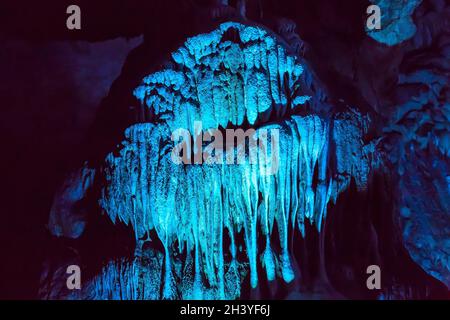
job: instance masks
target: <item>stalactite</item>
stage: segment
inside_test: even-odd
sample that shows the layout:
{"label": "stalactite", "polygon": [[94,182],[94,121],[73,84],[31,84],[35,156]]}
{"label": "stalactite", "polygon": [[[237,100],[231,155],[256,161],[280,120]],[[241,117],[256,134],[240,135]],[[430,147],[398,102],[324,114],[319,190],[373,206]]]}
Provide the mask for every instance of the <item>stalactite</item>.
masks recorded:
{"label": "stalactite", "polygon": [[[320,249],[320,275],[325,279],[323,230],[328,204],[347,188],[352,178],[364,190],[373,164],[372,149],[368,149],[362,138],[367,130],[369,119],[350,108],[331,117],[299,112],[307,101],[321,102],[322,97],[302,95],[301,77],[310,75],[293,55],[288,54],[282,45],[262,28],[227,22],[213,32],[188,39],[185,44],[173,53],[170,68],[147,75],[134,94],[158,121],[133,124],[124,131],[124,139],[117,150],[108,154],[100,170],[104,179],[99,204],[113,222],[132,226],[137,241],[146,237],[146,242],[159,241],[164,248],[156,268],[148,271],[153,286],[159,285],[157,298],[172,299],[180,296],[187,299],[206,299],[210,298],[233,299],[239,297],[243,279],[249,274],[249,286],[256,289],[261,278],[257,267],[263,266],[268,282],[279,278],[290,284],[296,277],[294,255],[295,246],[291,247],[288,239],[298,230],[305,238],[305,223],[313,224],[321,234]],[[255,126],[255,137],[263,141],[245,151],[245,161],[239,164],[203,163],[201,137],[205,130],[224,130],[242,125]],[[189,146],[187,157],[195,162],[189,164],[176,164],[170,156],[175,144],[171,139],[172,133],[181,128],[193,134],[194,146]],[[117,271],[136,277],[142,264],[136,260],[127,270],[116,270],[118,263],[106,266],[104,276]],[[100,295],[107,289],[107,279],[94,279]],[[180,261],[174,256],[176,251],[187,253],[186,261]],[[129,297],[138,284],[134,283],[122,293]],[[239,145],[226,150],[227,155],[238,153]],[[265,236],[265,246],[258,248],[258,236]],[[249,155],[256,151],[258,163],[251,163]],[[224,235],[230,236],[230,247],[224,247]],[[155,280],[161,274],[159,282]]]}

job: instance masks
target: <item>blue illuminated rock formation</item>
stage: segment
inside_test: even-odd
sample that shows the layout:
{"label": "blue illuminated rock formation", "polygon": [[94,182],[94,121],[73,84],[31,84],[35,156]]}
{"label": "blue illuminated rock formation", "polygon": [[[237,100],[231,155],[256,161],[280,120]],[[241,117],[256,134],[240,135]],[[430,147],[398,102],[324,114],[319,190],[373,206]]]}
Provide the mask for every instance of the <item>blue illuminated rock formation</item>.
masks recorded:
{"label": "blue illuminated rock formation", "polygon": [[[289,55],[281,45],[263,29],[227,22],[211,33],[188,39],[183,47],[173,53],[169,68],[149,75],[135,93],[142,103],[142,112],[158,123],[140,123],[128,128],[118,151],[108,155],[102,169],[106,180],[99,203],[113,222],[132,226],[137,240],[146,238],[153,230],[158,238],[146,241],[161,241],[165,250],[154,266],[146,269],[144,279],[162,279],[160,284],[150,280],[141,286],[162,286],[162,296],[144,295],[140,298],[234,298],[238,297],[243,279],[242,272],[249,272],[251,288],[257,287],[259,276],[257,270],[259,263],[265,268],[267,280],[271,281],[278,277],[289,283],[295,278],[287,236],[296,230],[305,236],[305,223],[312,223],[320,231],[327,213],[327,207],[354,180],[358,189],[365,190],[371,170],[378,165],[375,142],[366,144],[362,138],[368,130],[370,120],[352,109],[331,116],[297,115],[286,111],[301,108],[312,97],[300,95],[303,69],[295,56]],[[173,163],[170,156],[175,143],[169,139],[172,132],[179,128],[186,128],[194,134],[194,121],[201,121],[204,129],[213,129],[248,124],[257,126],[257,136],[263,129],[279,129],[279,147],[278,170],[272,175],[264,174],[260,164],[220,165],[211,164],[183,165]],[[138,261],[131,264],[112,263],[94,280],[96,291],[101,297],[123,273],[128,274],[128,297],[133,297],[137,279]],[[266,123],[265,111],[277,115],[275,123]],[[186,261],[181,263],[173,256],[186,253]],[[266,237],[264,248],[258,247],[258,237]],[[280,249],[274,250],[273,241],[279,243]],[[278,239],[273,238],[274,228],[277,228]],[[238,258],[238,252],[244,253],[246,259]],[[229,239],[229,247],[224,246],[225,238]]]}
{"label": "blue illuminated rock formation", "polygon": [[413,37],[416,31],[416,26],[415,26],[411,16],[416,8],[421,2],[421,0],[413,0],[403,1],[393,0],[371,0],[372,3],[379,6],[381,10],[381,29],[368,31],[368,35],[374,39],[380,42],[391,46],[400,43]]}
{"label": "blue illuminated rock formation", "polygon": [[263,29],[234,23],[225,23],[213,32],[189,38],[184,45],[172,54],[171,66],[167,69],[152,74],[143,79],[143,84],[135,90],[135,95],[146,107],[145,111],[166,122],[172,131],[178,128],[185,128],[193,130],[193,121],[202,121],[204,129],[221,127],[226,128],[228,124],[240,126],[247,120],[250,125],[255,125],[258,117],[273,107],[280,113],[286,112],[286,108],[294,109],[311,97],[297,95],[300,88],[300,79],[303,69],[294,56],[286,53],[286,49]]}

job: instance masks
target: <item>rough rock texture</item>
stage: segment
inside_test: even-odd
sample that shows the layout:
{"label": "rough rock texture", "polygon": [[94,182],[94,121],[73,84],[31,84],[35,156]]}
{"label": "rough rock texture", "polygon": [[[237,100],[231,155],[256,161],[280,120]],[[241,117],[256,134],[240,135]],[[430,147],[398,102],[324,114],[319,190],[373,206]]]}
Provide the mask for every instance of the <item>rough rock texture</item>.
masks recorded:
{"label": "rough rock texture", "polygon": [[395,105],[389,123],[384,129],[388,149],[389,159],[394,164],[399,176],[398,194],[400,194],[398,205],[399,220],[402,222],[404,242],[412,257],[427,272],[450,286],[450,266],[449,262],[450,248],[449,236],[450,206],[449,178],[450,174],[450,63],[450,40],[448,22],[450,15],[450,7],[445,5],[443,1],[433,1],[430,12],[423,14],[424,8],[417,15],[417,32],[411,42],[407,47],[408,57],[403,60],[396,88],[390,102]]}
{"label": "rough rock texture", "polygon": [[182,127],[193,131],[194,121],[201,120],[205,129],[231,126],[242,126],[246,123],[252,126],[262,121],[266,121],[275,115],[280,119],[312,98],[309,94],[315,94],[318,99],[314,99],[315,103],[321,103],[320,93],[311,91],[312,76],[308,73],[301,77],[304,70],[295,55],[288,54],[279,39],[269,35],[263,28],[247,26],[237,23],[224,23],[214,32],[189,38],[183,46],[171,54],[172,58],[167,69],[153,73],[145,78],[142,85],[137,88],[134,93],[146,110],[142,110],[144,117],[143,121],[164,120],[172,131]]}
{"label": "rough rock texture", "polygon": [[89,168],[85,166],[72,173],[65,179],[63,184],[55,195],[55,199],[51,208],[48,226],[50,233],[58,237],[77,238],[84,232],[87,215],[87,213],[83,206],[83,201],[85,198],[88,191],[92,186],[95,174],[95,170]]}

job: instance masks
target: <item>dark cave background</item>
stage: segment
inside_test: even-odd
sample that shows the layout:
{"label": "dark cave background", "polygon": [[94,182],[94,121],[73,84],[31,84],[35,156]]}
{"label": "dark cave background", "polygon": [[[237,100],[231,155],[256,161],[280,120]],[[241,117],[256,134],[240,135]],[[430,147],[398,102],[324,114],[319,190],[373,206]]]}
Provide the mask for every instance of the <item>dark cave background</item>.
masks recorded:
{"label": "dark cave background", "polygon": [[[82,12],[82,30],[70,31],[66,29],[66,7],[75,2],[66,0],[29,3],[21,1],[0,1],[0,57],[1,135],[5,144],[1,159],[4,176],[0,214],[2,215],[1,232],[0,299],[36,299],[39,286],[39,278],[46,255],[57,247],[46,227],[54,193],[67,171],[80,163],[82,152],[97,158],[99,150],[86,150],[85,142],[98,135],[107,136],[119,127],[125,127],[120,110],[104,109],[109,100],[102,100],[110,93],[109,99],[118,98],[121,103],[131,103],[131,90],[141,79],[136,74],[145,75],[148,70],[134,61],[147,58],[146,63],[153,64],[152,56],[176,47],[176,43],[197,31],[197,16],[209,3],[205,0],[189,0],[76,1]],[[388,110],[381,110],[376,98],[394,86],[399,62],[402,58],[402,45],[388,47],[368,38],[364,29],[368,1],[308,0],[288,1],[264,0],[264,11],[271,15],[286,17],[296,22],[298,35],[310,46],[306,56],[311,62],[319,76],[336,97],[380,115],[380,120]],[[393,196],[382,178],[378,178],[373,189],[350,204],[344,198],[354,196],[355,190],[348,191],[336,205],[334,227],[349,232],[337,241],[339,248],[354,247],[352,252],[363,251],[352,236],[353,225],[348,225],[356,213],[366,210],[367,214],[360,217],[360,225],[364,225],[364,220],[373,220],[386,234],[386,240],[394,234],[395,222],[381,213],[388,212]],[[392,274],[402,274],[403,282],[413,281],[417,286],[429,286],[435,291],[432,297],[445,298],[447,293],[445,286],[427,274],[410,260],[406,250],[389,251],[392,259],[401,256],[400,260],[390,267]],[[91,223],[105,230],[105,239],[88,232],[83,246],[92,256],[113,254],[89,247],[89,241],[96,240],[122,247],[125,253],[130,245],[117,238],[115,232],[108,232],[112,226],[99,218]],[[110,113],[107,123],[95,122],[96,113]],[[119,89],[130,88],[130,97],[117,97]],[[335,261],[355,259],[353,257],[339,256]],[[345,287],[345,280],[336,277],[339,286]],[[375,79],[376,87],[365,81],[369,78]],[[380,245],[389,247],[392,243],[387,240]],[[353,263],[365,265],[363,259]],[[366,230],[359,230],[360,235],[366,234]],[[123,227],[124,234],[130,231]],[[368,203],[375,204],[367,209]],[[67,240],[66,247],[72,244]],[[147,45],[139,47],[145,41]]]}

